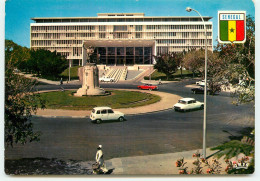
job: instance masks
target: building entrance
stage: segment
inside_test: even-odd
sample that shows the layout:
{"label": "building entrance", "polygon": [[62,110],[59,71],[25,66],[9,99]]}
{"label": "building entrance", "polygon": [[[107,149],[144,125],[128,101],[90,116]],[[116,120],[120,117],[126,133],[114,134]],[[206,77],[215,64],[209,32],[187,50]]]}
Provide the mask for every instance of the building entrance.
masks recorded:
{"label": "building entrance", "polygon": [[[141,40],[143,41],[125,40],[120,41],[115,40],[111,40],[97,41],[92,40],[84,42],[85,47],[91,46],[95,48],[94,52],[94,56],[99,57],[97,61],[98,64],[113,65],[117,65],[119,66],[124,65],[145,64],[151,64],[153,61],[153,55],[156,55],[155,42],[154,40]],[[84,60],[84,55],[83,58]]]}

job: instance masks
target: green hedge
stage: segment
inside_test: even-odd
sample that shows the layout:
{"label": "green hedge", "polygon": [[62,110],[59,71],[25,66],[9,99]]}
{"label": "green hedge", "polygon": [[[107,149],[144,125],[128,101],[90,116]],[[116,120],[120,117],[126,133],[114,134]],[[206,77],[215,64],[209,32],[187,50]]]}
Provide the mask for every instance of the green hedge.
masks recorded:
{"label": "green hedge", "polygon": [[[166,75],[164,73],[160,72],[159,72],[156,70],[152,73],[151,78],[153,80],[159,80],[159,79],[163,80],[167,80]],[[177,79],[181,78],[181,72],[182,71],[178,70],[173,74],[172,74],[171,78],[170,76],[168,80],[170,81],[179,80]],[[187,70],[182,70],[183,79],[185,77],[193,77],[193,73],[191,71]],[[147,76],[143,78],[146,80],[149,80],[149,76]],[[198,74],[195,74],[195,76],[198,76]]]}

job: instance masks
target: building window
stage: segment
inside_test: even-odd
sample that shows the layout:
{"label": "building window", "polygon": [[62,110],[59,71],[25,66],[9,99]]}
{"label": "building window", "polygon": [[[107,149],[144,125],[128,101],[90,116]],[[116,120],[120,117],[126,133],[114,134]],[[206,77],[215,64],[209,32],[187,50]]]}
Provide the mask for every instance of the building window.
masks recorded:
{"label": "building window", "polygon": [[146,55],[150,55],[151,53],[151,47],[145,47],[144,50],[144,54]]}
{"label": "building window", "polygon": [[99,31],[106,31],[106,26],[99,26]]}
{"label": "building window", "polygon": [[114,31],[127,31],[127,25],[123,25],[121,26],[115,25],[114,27]]}
{"label": "building window", "polygon": [[108,55],[115,55],[115,47],[108,47]]}
{"label": "building window", "polygon": [[99,33],[99,38],[106,38],[106,34],[104,33]]}
{"label": "building window", "polygon": [[135,27],[135,31],[142,31],[142,25],[136,25]]}
{"label": "building window", "polygon": [[143,54],[143,47],[135,47],[135,55],[138,56],[142,56]]}
{"label": "building window", "polygon": [[115,33],[113,34],[113,38],[115,39],[119,38],[117,39],[124,38],[128,38],[128,34],[123,32],[121,33]]}
{"label": "building window", "polygon": [[132,47],[126,47],[126,55],[133,55],[134,53],[133,54],[134,48]]}
{"label": "building window", "polygon": [[117,47],[117,55],[124,55],[124,47]]}
{"label": "building window", "polygon": [[98,49],[98,53],[101,55],[106,55],[106,48],[104,47],[99,47]]}
{"label": "building window", "polygon": [[142,38],[142,33],[138,32],[136,34],[136,38]]}

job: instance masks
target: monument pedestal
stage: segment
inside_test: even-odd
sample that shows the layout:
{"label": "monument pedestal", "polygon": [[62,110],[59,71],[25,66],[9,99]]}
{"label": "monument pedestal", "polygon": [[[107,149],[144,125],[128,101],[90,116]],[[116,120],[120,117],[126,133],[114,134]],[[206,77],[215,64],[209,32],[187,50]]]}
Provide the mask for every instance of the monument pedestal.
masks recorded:
{"label": "monument pedestal", "polygon": [[78,96],[93,95],[105,95],[105,90],[101,88],[100,89],[99,82],[99,72],[97,67],[95,63],[87,63],[83,68],[82,84],[82,88],[81,88],[76,91],[78,92],[74,94],[74,96]]}

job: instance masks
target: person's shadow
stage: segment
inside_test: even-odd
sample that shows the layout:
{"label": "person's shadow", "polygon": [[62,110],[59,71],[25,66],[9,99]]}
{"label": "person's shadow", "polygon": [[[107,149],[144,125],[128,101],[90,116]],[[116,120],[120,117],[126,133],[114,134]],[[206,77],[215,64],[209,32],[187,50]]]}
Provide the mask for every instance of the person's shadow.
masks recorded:
{"label": "person's shadow", "polygon": [[109,169],[105,174],[111,174],[115,168],[111,168],[113,169]]}

